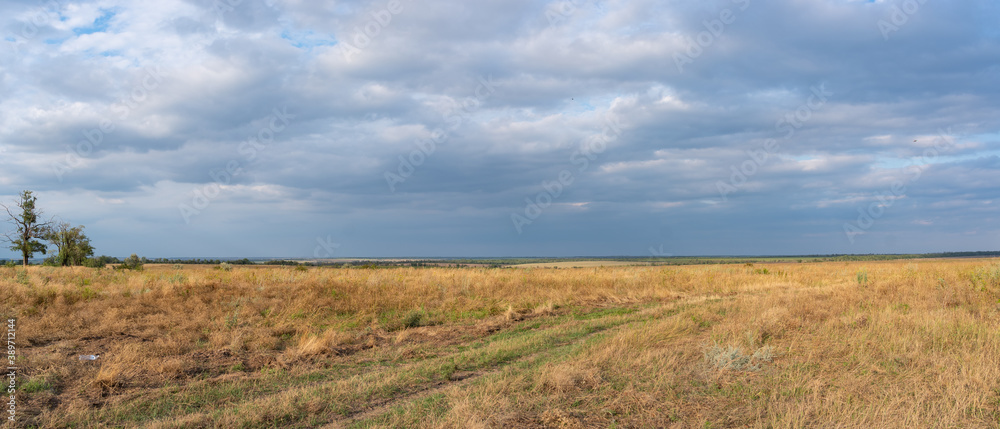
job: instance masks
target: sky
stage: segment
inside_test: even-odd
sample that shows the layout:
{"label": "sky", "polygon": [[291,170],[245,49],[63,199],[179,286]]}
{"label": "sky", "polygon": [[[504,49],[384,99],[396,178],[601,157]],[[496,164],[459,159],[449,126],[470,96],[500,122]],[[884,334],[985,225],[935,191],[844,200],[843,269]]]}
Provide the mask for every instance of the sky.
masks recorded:
{"label": "sky", "polygon": [[[718,0],[512,0],[454,1],[160,0],[153,2],[114,0],[5,0],[0,7],[0,199],[10,205],[21,190],[34,190],[46,216],[83,226],[99,255],[161,257],[411,257],[761,255],[998,250],[1000,236],[1000,6],[996,1]],[[2,248],[0,258],[18,257]]]}

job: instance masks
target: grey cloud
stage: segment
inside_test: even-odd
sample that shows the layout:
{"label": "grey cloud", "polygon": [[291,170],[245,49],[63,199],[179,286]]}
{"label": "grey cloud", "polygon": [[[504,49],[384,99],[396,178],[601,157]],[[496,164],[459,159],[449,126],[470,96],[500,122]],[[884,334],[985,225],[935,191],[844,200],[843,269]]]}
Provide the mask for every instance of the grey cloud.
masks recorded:
{"label": "grey cloud", "polygon": [[[46,24],[11,57],[0,57],[0,195],[36,188],[85,223],[107,253],[140,251],[150,256],[310,256],[317,236],[337,235],[345,255],[522,255],[647,254],[650,245],[675,254],[982,250],[998,236],[996,139],[982,137],[1000,133],[997,99],[998,7],[991,2],[927,3],[885,41],[877,23],[889,15],[892,2],[817,1],[741,2],[650,1],[582,2],[550,23],[558,1],[402,2],[403,8],[351,59],[342,51],[388,2],[245,1],[218,15],[207,2],[158,3],[157,16],[122,1],[114,41],[128,40],[127,49],[106,56],[76,47],[73,31]],[[853,246],[841,228],[901,174],[896,164],[921,154],[927,140],[946,128],[958,139]],[[574,180],[521,235],[509,220],[563,170],[573,171]],[[50,167],[105,118],[114,119],[115,130],[59,183]],[[447,138],[391,193],[384,177],[436,129],[449,129]],[[243,170],[188,224],[178,214],[178,204],[188,204],[232,160]],[[768,138],[781,146],[723,203],[718,189]],[[620,119],[623,134],[581,169],[572,154],[601,131],[608,112]],[[726,7],[736,18],[679,71],[675,61]],[[264,129],[274,108],[286,109],[295,117],[251,160],[243,150]],[[165,78],[121,118],[113,107],[141,84],[147,67],[161,67]],[[819,84],[834,93],[789,135],[778,121],[801,108]],[[475,96],[482,77],[501,84],[466,113],[460,105]],[[33,7],[29,1],[0,4],[4,16],[18,16]],[[137,244],[115,228],[117,222],[128,232],[149,231],[149,239]],[[16,31],[20,22],[0,21],[0,30]]]}

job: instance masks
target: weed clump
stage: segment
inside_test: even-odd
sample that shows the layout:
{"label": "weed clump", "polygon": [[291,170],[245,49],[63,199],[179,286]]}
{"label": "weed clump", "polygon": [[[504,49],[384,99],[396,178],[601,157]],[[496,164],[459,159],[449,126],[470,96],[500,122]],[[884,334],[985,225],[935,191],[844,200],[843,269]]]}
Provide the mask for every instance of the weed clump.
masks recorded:
{"label": "weed clump", "polygon": [[28,275],[27,270],[21,269],[17,271],[15,279],[17,283],[27,286],[31,284]]}
{"label": "weed clump", "polygon": [[972,281],[973,287],[984,291],[988,288],[1000,287],[1000,264],[996,264],[977,268],[972,275]]}
{"label": "weed clump", "polygon": [[537,315],[548,315],[553,314],[556,307],[552,301],[549,301],[544,304],[534,308],[532,312]]}
{"label": "weed clump", "polygon": [[45,377],[34,377],[30,379],[20,389],[22,392],[30,394],[54,389],[53,388],[52,383]]}
{"label": "weed clump", "polygon": [[315,356],[327,354],[338,354],[336,348],[352,342],[353,338],[350,334],[334,329],[329,329],[324,332],[314,335],[307,335],[300,338],[297,345],[288,351],[289,356],[293,358],[299,358]]}
{"label": "weed clump", "polygon": [[859,270],[856,274],[856,279],[859,286],[862,285],[866,285],[868,282],[868,274],[867,270]]}
{"label": "weed clump", "polygon": [[413,328],[423,326],[428,323],[426,323],[427,315],[425,311],[415,309],[408,312],[403,319],[403,326],[406,328]]}
{"label": "weed clump", "polygon": [[764,346],[759,348],[751,354],[745,354],[740,347],[730,345],[726,347],[722,347],[718,343],[714,343],[711,347],[707,348],[704,352],[705,361],[712,367],[720,370],[747,371],[755,372],[761,370],[761,365],[766,362],[771,362],[773,358],[773,354],[771,346]]}

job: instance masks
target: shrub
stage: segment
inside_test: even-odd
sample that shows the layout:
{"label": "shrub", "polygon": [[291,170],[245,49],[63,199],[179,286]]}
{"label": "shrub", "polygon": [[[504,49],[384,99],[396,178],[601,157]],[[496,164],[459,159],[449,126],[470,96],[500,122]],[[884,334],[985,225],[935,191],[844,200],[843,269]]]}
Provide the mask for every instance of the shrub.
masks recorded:
{"label": "shrub", "polygon": [[132,270],[139,271],[143,270],[143,264],[142,260],[136,254],[132,254],[127,258],[116,268],[122,270]]}
{"label": "shrub", "polygon": [[226,262],[221,262],[217,268],[223,271],[231,271],[233,267],[230,263]]}
{"label": "shrub", "polygon": [[122,262],[117,258],[104,255],[101,256],[94,258],[92,263],[97,267],[104,267],[110,264],[116,264]]}

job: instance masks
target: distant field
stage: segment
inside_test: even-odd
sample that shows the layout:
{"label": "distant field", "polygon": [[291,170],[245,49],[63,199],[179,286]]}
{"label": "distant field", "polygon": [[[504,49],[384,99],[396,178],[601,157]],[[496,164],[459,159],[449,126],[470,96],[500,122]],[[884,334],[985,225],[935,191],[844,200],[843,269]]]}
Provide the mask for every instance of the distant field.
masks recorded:
{"label": "distant field", "polygon": [[[342,427],[539,428],[606,427],[751,428],[820,427],[998,427],[1000,418],[1000,259],[898,261],[511,269],[469,268],[311,268],[236,266],[229,272],[209,266],[155,266],[141,272],[49,267],[0,268],[0,316],[17,318],[17,427]],[[79,361],[80,354],[101,354],[97,361]]]}
{"label": "distant field", "polygon": [[626,266],[647,266],[652,263],[646,262],[616,261],[587,260],[580,261],[555,262],[545,263],[531,263],[511,265],[511,267],[522,268],[584,268]]}
{"label": "distant field", "polygon": [[[144,270],[150,272],[172,272],[177,271],[177,264],[144,264]],[[200,264],[180,264],[181,270],[213,270],[217,269],[218,265]]]}

